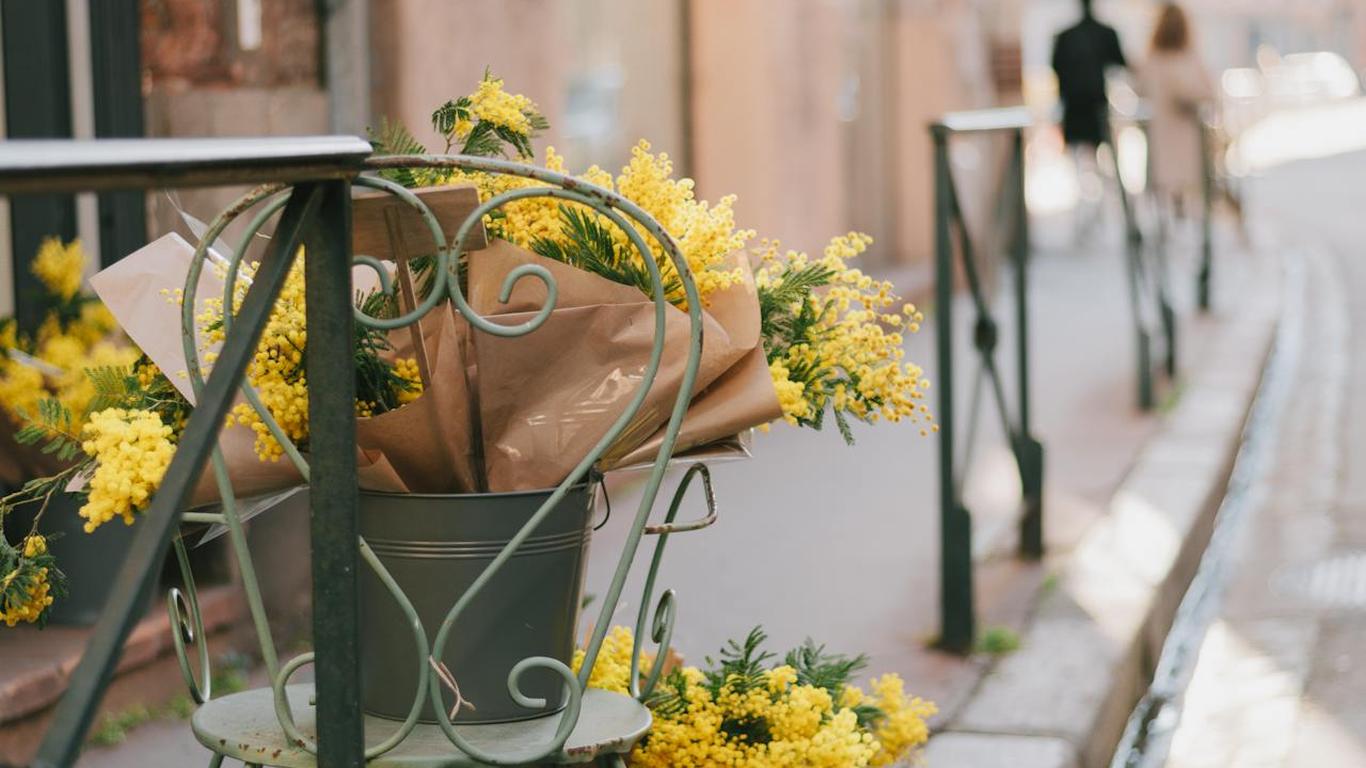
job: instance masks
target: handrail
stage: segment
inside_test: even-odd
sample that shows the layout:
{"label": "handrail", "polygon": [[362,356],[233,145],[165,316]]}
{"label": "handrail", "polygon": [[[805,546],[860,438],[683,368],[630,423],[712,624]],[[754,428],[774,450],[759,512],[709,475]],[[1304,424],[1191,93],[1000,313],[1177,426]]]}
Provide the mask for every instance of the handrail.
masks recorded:
{"label": "handrail", "polygon": [[91,191],[132,188],[179,187],[314,181],[355,176],[372,150],[368,142],[356,136],[333,135],[297,137],[55,140],[0,140],[0,194]]}
{"label": "handrail", "polygon": [[[1210,310],[1211,294],[1213,246],[1213,208],[1218,189],[1215,134],[1219,130],[1215,110],[1208,104],[1199,109],[1197,120],[1200,131],[1201,170],[1200,231],[1200,252],[1196,278],[1196,296],[1198,308],[1203,312]],[[1112,113],[1146,129],[1153,116],[1151,102],[1141,99],[1130,112],[1112,108]],[[1150,167],[1153,146],[1148,147]]]}
{"label": "handrail", "polygon": [[[960,462],[955,449],[953,316],[955,241],[976,316],[973,338],[979,365],[972,398],[961,466],[971,461],[982,387],[989,379],[990,391],[1019,470],[1022,490],[1019,555],[1035,560],[1043,555],[1043,447],[1032,435],[1029,417],[1028,295],[1027,284],[1029,242],[1025,187],[1025,128],[1031,124],[1028,112],[1022,108],[999,109],[952,113],[931,124],[935,168],[937,389],[939,393],[940,495],[941,548],[940,567],[941,648],[958,653],[971,652],[975,637],[971,516],[962,499],[962,475],[955,470]],[[977,265],[977,257],[959,201],[949,161],[948,144],[951,135],[1008,132],[1011,143],[1009,171],[1000,193],[1011,213],[1005,231],[1014,272],[1017,373],[1017,407],[1012,419],[995,354],[998,332]]]}
{"label": "handrail", "polygon": [[[1121,204],[1125,228],[1125,258],[1136,343],[1137,402],[1140,409],[1146,411],[1155,407],[1153,338],[1160,333],[1163,344],[1163,366],[1168,377],[1176,378],[1178,333],[1175,313],[1169,293],[1168,278],[1169,269],[1164,235],[1160,232],[1157,238],[1146,237],[1139,219],[1136,200],[1132,199],[1122,177],[1117,134],[1112,117],[1121,117],[1141,127],[1146,131],[1151,119],[1151,109],[1142,101],[1131,116],[1103,107],[1115,185]],[[1151,162],[1152,145],[1149,141],[1149,166]]]}
{"label": "handrail", "polygon": [[1211,304],[1211,295],[1213,248],[1213,208],[1217,185],[1214,152],[1215,143],[1213,135],[1216,130],[1208,114],[1201,114],[1200,124],[1202,172],[1201,197],[1201,248],[1200,259],[1197,275],[1197,305],[1201,311],[1209,311]]}
{"label": "handrail", "polygon": [[[356,176],[372,148],[357,136],[236,139],[45,140],[0,142],[0,194],[238,184],[280,179],[303,183],[294,192],[259,272],[238,314],[241,331],[229,335],[164,479],[135,534],[104,610],[41,744],[34,766],[73,765],[136,618],[135,606],[156,578],[187,500],[211,449],[284,277],[295,246],[309,237],[327,236],[323,229],[339,230],[347,218],[346,179]],[[310,272],[309,296],[310,315],[326,306],[328,320],[349,322],[349,237],[336,237],[339,247]],[[358,559],[353,548],[339,548],[322,568],[329,579],[315,586],[315,609],[341,623],[357,620],[354,580]],[[335,715],[325,723],[337,736],[328,740],[338,766],[359,752],[360,718],[354,707],[332,705]],[[326,653],[330,669],[319,669],[319,689],[346,687],[356,661],[354,643],[337,638],[337,651]],[[354,526],[355,504],[339,503],[336,495],[314,495],[314,518],[344,531]],[[310,345],[310,365],[340,371],[350,368],[351,353],[344,343]],[[318,423],[339,444],[346,444],[347,419],[326,418]],[[343,300],[314,302],[330,287]]]}
{"label": "handrail", "polygon": [[1028,108],[1023,106],[1006,107],[961,111],[946,113],[933,123],[932,127],[959,134],[1029,129],[1033,122],[1032,116]]}

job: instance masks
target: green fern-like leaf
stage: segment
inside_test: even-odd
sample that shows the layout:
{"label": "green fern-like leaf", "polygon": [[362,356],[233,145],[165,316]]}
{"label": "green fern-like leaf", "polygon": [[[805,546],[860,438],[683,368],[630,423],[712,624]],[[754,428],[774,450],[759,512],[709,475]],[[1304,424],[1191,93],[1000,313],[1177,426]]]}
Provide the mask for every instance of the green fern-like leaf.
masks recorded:
{"label": "green fern-like leaf", "polygon": [[[376,133],[372,128],[368,132],[371,145],[375,152],[382,155],[418,155],[427,154],[428,150],[401,122],[391,122],[387,118],[382,121],[380,130]],[[408,188],[420,186],[420,179],[414,169],[403,168],[381,170],[381,176]]]}
{"label": "green fern-like leaf", "polygon": [[480,121],[473,126],[461,149],[461,154],[483,157],[506,157],[507,155],[503,140],[500,136],[497,127],[487,121]]}
{"label": "green fern-like leaf", "polygon": [[707,666],[716,666],[706,673],[708,684],[715,695],[726,685],[738,692],[744,692],[765,685],[765,664],[775,655],[760,648],[768,638],[762,628],[755,626],[741,643],[730,639],[719,655],[719,661],[706,657]]}
{"label": "green fern-like leaf", "polygon": [[[649,297],[655,293],[654,279],[643,262],[635,257],[633,245],[620,245],[613,239],[611,225],[576,207],[561,204],[562,239],[541,238],[531,243],[531,250],[541,256],[562,262],[620,284],[633,286]],[[681,279],[674,273],[664,271],[664,265],[657,261],[656,264],[664,278],[664,296],[670,300],[676,299],[683,291]],[[656,258],[651,254],[646,258]]]}

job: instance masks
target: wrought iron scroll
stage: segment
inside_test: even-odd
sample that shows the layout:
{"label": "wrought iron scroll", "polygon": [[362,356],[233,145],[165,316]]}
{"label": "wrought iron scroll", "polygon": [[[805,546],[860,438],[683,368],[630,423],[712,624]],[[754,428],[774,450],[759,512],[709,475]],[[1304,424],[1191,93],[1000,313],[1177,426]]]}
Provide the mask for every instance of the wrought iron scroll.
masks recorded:
{"label": "wrought iron scroll", "polygon": [[[703,527],[716,519],[710,481],[705,467],[693,466],[683,477],[663,525],[647,527],[649,514],[660,488],[695,381],[702,342],[701,303],[686,262],[667,232],[641,209],[615,193],[551,171],[496,159],[455,156],[372,157],[367,164],[370,170],[405,167],[446,168],[520,176],[545,184],[508,191],[484,202],[462,223],[449,247],[436,217],[413,192],[379,177],[362,175],[352,183],[390,193],[417,211],[431,231],[436,247],[436,274],[441,277],[419,304],[398,318],[374,318],[356,310],[354,322],[389,331],[416,322],[447,298],[477,331],[511,338],[533,332],[549,317],[558,295],[550,272],[537,265],[522,265],[505,276],[501,299],[506,302],[518,280],[529,277],[540,280],[547,290],[547,301],[531,319],[517,325],[501,325],[478,315],[466,301],[454,265],[483,217],[508,203],[529,198],[550,198],[583,205],[599,212],[622,232],[640,253],[653,281],[656,325],[653,350],[637,390],[622,415],[449,610],[431,645],[410,602],[361,537],[355,541],[360,560],[377,575],[408,621],[418,653],[418,685],[412,706],[401,727],[382,742],[364,748],[364,759],[380,756],[404,741],[416,726],[426,696],[438,714],[438,725],[452,744],[473,759],[492,765],[519,765],[552,759],[563,748],[579,717],[583,688],[600,649],[643,534],[660,534],[647,580],[646,600],[652,590],[667,534]],[[558,659],[527,658],[509,670],[508,689],[516,703],[536,710],[545,702],[522,694],[518,684],[524,674],[534,668],[550,670],[564,679],[569,696],[552,740],[518,752],[492,752],[470,743],[445,714],[441,679],[429,669],[428,660],[439,658],[465,608],[575,484],[581,480],[626,427],[641,406],[662,362],[667,305],[663,281],[646,236],[658,243],[683,280],[690,321],[687,367],[666,428],[664,439],[585,652],[582,671],[576,675]],[[212,223],[196,249],[184,296],[183,327],[187,363],[197,396],[205,389],[194,332],[195,292],[212,244],[231,222],[260,205],[242,237],[243,246],[227,260],[223,305],[232,307],[242,285],[241,262],[251,238],[300,192],[269,184],[243,196]],[[202,516],[227,525],[242,574],[250,612],[271,678],[278,721],[290,741],[316,754],[320,746],[297,728],[284,691],[293,672],[315,660],[314,653],[301,654],[279,665],[226,468],[215,449],[212,464],[223,504],[222,513]],[[673,523],[685,490],[697,475],[702,475],[710,514],[694,524]],[[304,476],[309,477],[309,464],[292,445],[251,387],[243,380],[240,390]],[[666,592],[657,609],[651,638],[667,647],[675,611],[671,592]],[[376,270],[383,290],[394,290],[382,263],[360,254],[353,261]],[[647,694],[661,671],[663,652],[652,668],[642,695]],[[183,644],[176,644],[184,670],[190,669]],[[294,253],[277,253],[286,271]],[[236,337],[230,318],[225,318],[229,339]],[[193,591],[191,575],[185,586]]]}

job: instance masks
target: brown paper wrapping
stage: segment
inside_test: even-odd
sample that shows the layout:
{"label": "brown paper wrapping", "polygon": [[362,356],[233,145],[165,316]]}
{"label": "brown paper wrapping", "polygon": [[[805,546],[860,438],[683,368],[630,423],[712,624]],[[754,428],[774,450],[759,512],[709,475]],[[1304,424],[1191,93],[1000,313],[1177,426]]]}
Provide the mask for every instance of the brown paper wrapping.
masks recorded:
{"label": "brown paper wrapping", "polygon": [[[173,385],[192,405],[196,395],[186,374],[187,366],[181,334],[181,306],[171,298],[184,287],[194,250],[193,246],[176,233],[159,238],[91,277],[91,286],[116,319],[128,337],[162,370]],[[231,425],[221,430],[219,444],[236,494],[245,497],[280,489],[301,482],[301,477],[292,463],[285,459],[273,462],[259,462],[254,451],[254,433],[246,427]],[[198,506],[219,500],[211,464],[206,464],[192,496],[191,506]],[[200,272],[196,299],[222,298],[224,283],[209,264]]]}
{"label": "brown paper wrapping", "polygon": [[[543,265],[557,280],[558,304],[542,327],[522,337],[504,338],[473,331],[466,320],[444,305],[423,319],[422,332],[430,357],[429,380],[421,397],[399,409],[357,422],[358,481],[363,489],[394,492],[469,492],[479,489],[482,468],[490,491],[540,489],[560,482],[605,435],[640,386],[653,346],[656,305],[638,291],[494,239],[489,247],[471,254],[468,293],[471,307],[494,323],[518,324],[535,315],[545,301],[546,289],[536,278],[522,278],[505,304],[497,300],[505,277],[515,267],[527,263]],[[782,415],[769,378],[759,336],[757,297],[742,254],[733,260],[746,271],[744,283],[714,294],[703,314],[703,350],[691,404],[676,451],[712,443]],[[165,236],[100,273],[91,283],[129,335],[193,402],[188,381],[175,373],[185,369],[178,306],[162,294],[182,287],[194,248],[177,235]],[[666,306],[664,356],[655,381],[638,413],[606,452],[599,466],[612,468],[654,459],[685,370],[690,322],[685,312]],[[223,429],[219,442],[235,492],[245,498],[300,484],[301,478],[288,459],[263,463],[254,456],[252,430],[234,424]],[[193,496],[196,505],[218,499],[212,472],[206,470]],[[222,282],[210,268],[200,278],[199,297],[222,296]],[[412,337],[404,330],[391,334],[396,356],[407,356]],[[353,277],[373,282],[373,272],[363,267]],[[476,446],[483,447],[484,465],[478,467]]]}
{"label": "brown paper wrapping", "polygon": [[[475,311],[500,324],[517,324],[532,318],[546,300],[546,290],[539,280],[527,277],[518,283],[506,305],[497,301],[504,277],[520,264],[538,264],[550,272],[559,288],[556,306],[544,324],[530,335],[508,338],[476,333],[474,344],[479,365],[477,382],[490,490],[496,491],[548,487],[562,480],[608,431],[640,386],[654,343],[656,304],[637,290],[495,240],[488,249],[471,254],[469,271],[470,302]],[[690,409],[680,441],[695,447],[781,416],[765,364],[762,382],[753,377],[753,353],[759,348],[758,303],[751,279],[716,295],[703,313],[703,347],[694,394],[715,386],[735,399],[700,398],[705,409],[694,423]],[[688,353],[689,320],[686,312],[666,305],[664,356],[655,380],[638,412],[600,461],[607,469],[655,456],[682,380]],[[746,265],[738,253],[732,263]],[[742,370],[727,376],[740,362]]]}
{"label": "brown paper wrapping", "polygon": [[[423,320],[422,329],[431,365],[431,380],[420,398],[400,408],[373,417],[357,419],[357,439],[360,452],[359,482],[363,489],[389,492],[442,493],[467,492],[477,487],[473,444],[470,438],[471,404],[464,366],[469,325],[444,307],[439,307]],[[395,348],[402,354],[401,342],[412,338],[404,329],[394,333]]]}

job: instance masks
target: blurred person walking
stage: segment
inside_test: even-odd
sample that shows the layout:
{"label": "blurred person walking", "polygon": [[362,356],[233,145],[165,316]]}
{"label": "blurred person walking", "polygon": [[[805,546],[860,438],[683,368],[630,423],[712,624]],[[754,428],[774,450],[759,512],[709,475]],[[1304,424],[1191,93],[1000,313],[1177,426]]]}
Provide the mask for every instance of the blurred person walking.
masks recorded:
{"label": "blurred person walking", "polygon": [[1215,95],[1211,76],[1193,49],[1191,25],[1185,12],[1175,2],[1167,2],[1161,8],[1151,41],[1148,57],[1139,70],[1137,80],[1138,92],[1149,101],[1151,112],[1149,131],[1149,184],[1166,209],[1180,219],[1201,193],[1204,153],[1201,132],[1201,107],[1213,101]]}
{"label": "blurred person walking", "polygon": [[1104,188],[1097,167],[1096,149],[1109,141],[1106,71],[1113,67],[1127,68],[1117,32],[1094,17],[1092,0],[1081,0],[1082,19],[1056,36],[1052,54],[1052,67],[1057,77],[1059,96],[1063,107],[1062,126],[1064,141],[1073,154],[1076,163],[1083,204],[1077,210],[1077,238],[1079,242],[1086,240],[1097,221]]}
{"label": "blurred person walking", "polygon": [[1054,42],[1052,66],[1058,80],[1059,94],[1063,108],[1062,124],[1065,142],[1070,146],[1088,146],[1092,149],[1107,141],[1106,94],[1106,71],[1112,67],[1128,67],[1116,31],[1094,17],[1091,0],[1081,0],[1083,17],[1079,22],[1058,34]]}

